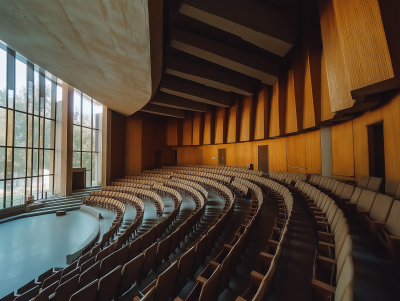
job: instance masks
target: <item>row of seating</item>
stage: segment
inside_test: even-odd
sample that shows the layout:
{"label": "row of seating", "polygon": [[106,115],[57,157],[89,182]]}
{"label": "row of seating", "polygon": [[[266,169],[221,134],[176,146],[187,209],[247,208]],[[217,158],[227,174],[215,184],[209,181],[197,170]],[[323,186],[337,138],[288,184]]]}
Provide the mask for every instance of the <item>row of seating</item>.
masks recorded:
{"label": "row of seating", "polygon": [[314,300],[328,300],[334,296],[334,300],[353,300],[354,274],[354,269],[352,257],[353,246],[346,217],[343,212],[332,198],[333,195],[325,193],[309,184],[298,180],[295,185],[291,187],[299,199],[303,200],[313,218],[318,230],[318,238],[319,242],[314,261],[312,285]]}
{"label": "row of seating", "polygon": [[246,196],[249,190],[248,187],[235,180],[234,180],[230,183],[231,187],[231,190],[233,190],[238,194],[242,196]]}
{"label": "row of seating", "polygon": [[[341,183],[342,181],[334,179],[334,178],[322,176],[320,175],[311,175],[309,181],[311,184],[323,187],[330,190],[334,189],[337,185]],[[357,187],[364,189],[366,189],[372,191],[379,192],[382,183],[382,179],[380,178],[365,176],[361,176],[357,184]]]}
{"label": "row of seating", "polygon": [[204,199],[207,200],[208,196],[208,192],[200,185],[194,182],[183,179],[181,178],[173,177],[172,176],[171,181],[182,183],[184,184],[192,187],[201,193]]}
{"label": "row of seating", "polygon": [[260,269],[262,273],[254,271],[251,272],[251,283],[244,293],[235,300],[238,301],[256,301],[267,300],[271,290],[276,270],[284,244],[293,206],[293,198],[288,189],[272,181],[266,181],[264,188],[271,198],[277,202],[279,207],[279,214],[275,222],[275,226],[272,231],[270,238],[264,251],[260,253]]}

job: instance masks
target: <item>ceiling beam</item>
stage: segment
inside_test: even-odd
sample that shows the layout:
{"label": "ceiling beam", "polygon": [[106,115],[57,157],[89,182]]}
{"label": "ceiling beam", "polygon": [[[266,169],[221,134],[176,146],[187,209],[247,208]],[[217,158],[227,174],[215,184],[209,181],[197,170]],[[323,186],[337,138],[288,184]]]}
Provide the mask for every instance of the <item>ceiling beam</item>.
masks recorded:
{"label": "ceiling beam", "polygon": [[179,12],[185,15],[240,37],[245,40],[277,55],[284,57],[294,44],[296,37],[297,18],[293,12],[286,11],[267,4],[263,2],[247,0],[236,1],[228,0],[200,0],[183,0]]}
{"label": "ceiling beam", "polygon": [[177,28],[173,27],[171,29],[171,47],[204,59],[238,72],[260,80],[265,84],[274,85],[278,79],[279,73],[279,62],[257,55],[248,52],[204,37]]}
{"label": "ceiling beam", "polygon": [[149,103],[141,109],[141,111],[154,114],[172,117],[180,118],[184,118],[185,116],[185,111],[183,110],[172,108],[157,105]]}
{"label": "ceiling beam", "polygon": [[150,102],[157,105],[162,106],[174,108],[201,112],[206,112],[207,110],[207,106],[206,104],[180,97],[170,94],[162,92],[158,91]]}
{"label": "ceiling beam", "polygon": [[193,81],[211,87],[229,92],[233,92],[247,96],[253,95],[254,90],[254,82],[250,79],[243,76],[239,76],[220,70],[179,58],[171,56],[166,56],[166,73]]}
{"label": "ceiling beam", "polygon": [[177,96],[189,99],[195,101],[213,105],[217,106],[228,107],[230,106],[231,97],[230,93],[218,90],[201,85],[184,81],[168,76],[164,76],[161,82],[160,87],[160,91]]}

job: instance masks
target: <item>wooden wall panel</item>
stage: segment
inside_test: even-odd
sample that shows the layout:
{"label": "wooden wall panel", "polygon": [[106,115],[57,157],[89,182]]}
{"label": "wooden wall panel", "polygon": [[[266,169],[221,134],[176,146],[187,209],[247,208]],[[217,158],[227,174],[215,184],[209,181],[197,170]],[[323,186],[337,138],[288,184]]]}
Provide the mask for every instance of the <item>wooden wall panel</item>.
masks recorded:
{"label": "wooden wall panel", "polygon": [[185,113],[185,117],[183,120],[183,132],[182,145],[192,145],[193,143],[193,113],[189,111],[186,111]]}
{"label": "wooden wall panel", "polygon": [[138,112],[126,118],[125,141],[125,175],[129,176],[137,174],[141,172],[142,164],[141,157],[142,159],[142,113]]}
{"label": "wooden wall panel", "polygon": [[252,98],[253,97],[249,96],[248,97],[244,97],[241,101],[241,105],[240,126],[240,141],[249,141],[251,140],[250,133],[251,135],[252,109]]}
{"label": "wooden wall panel", "polygon": [[286,139],[288,138],[280,138],[278,139],[274,139],[269,142],[271,143],[268,143],[269,147],[269,168],[270,172],[287,171],[287,165],[286,144]]}
{"label": "wooden wall panel", "polygon": [[240,112],[239,107],[240,103],[238,98],[236,98],[233,102],[231,106],[227,109],[228,113],[228,120],[227,139],[227,143],[237,142],[239,141],[240,117]]}
{"label": "wooden wall panel", "polygon": [[291,68],[288,72],[287,76],[286,87],[286,95],[285,101],[286,105],[285,106],[286,110],[285,119],[285,133],[293,133],[298,131],[298,126],[297,111],[295,95],[294,86],[293,74],[293,70]]}
{"label": "wooden wall panel", "polygon": [[332,162],[333,166],[332,170],[333,174],[339,176],[354,177],[354,162],[353,139],[353,121],[351,120],[338,125],[336,125],[331,128],[332,150]]}
{"label": "wooden wall panel", "polygon": [[237,161],[236,165],[241,166],[248,166],[252,163],[252,144],[251,142],[248,142],[244,143],[238,143],[237,146],[236,154],[237,158]]}
{"label": "wooden wall panel", "polygon": [[[307,55],[306,65],[305,63],[304,84],[304,95],[303,100],[304,98],[303,117],[303,127],[304,129],[316,126],[316,114],[314,106],[314,102],[313,87],[311,80],[311,76],[310,65],[309,57]],[[319,85],[318,84],[317,82],[315,86]],[[314,87],[317,89],[318,89],[318,87]]]}
{"label": "wooden wall panel", "polygon": [[326,72],[325,60],[323,51],[321,51],[321,75],[320,79],[321,91],[321,101],[320,99],[321,105],[321,121],[325,121],[333,118],[334,114],[331,107],[331,103],[330,99],[328,83]]}
{"label": "wooden wall panel", "polygon": [[331,99],[331,104],[333,112],[351,107],[354,102],[349,92],[393,77],[394,73],[381,16],[379,6],[379,0],[355,0],[351,1],[341,0],[332,0],[330,1],[319,1],[320,20],[322,37],[323,42],[329,90]]}
{"label": "wooden wall panel", "polygon": [[215,107],[211,106],[208,106],[207,111],[204,115],[204,124],[203,139],[203,143],[201,143],[205,145],[208,144],[214,144],[215,123],[214,116]]}
{"label": "wooden wall panel", "polygon": [[269,88],[267,85],[263,85],[257,95],[257,100],[254,113],[255,117],[254,132],[254,140],[267,139],[269,136]]}
{"label": "wooden wall panel", "polygon": [[[227,160],[226,164],[229,165],[237,165],[237,145],[236,143],[234,144],[227,144],[219,146],[219,148],[226,148],[226,154]],[[216,158],[218,158],[218,152],[216,152]]]}
{"label": "wooden wall panel", "polygon": [[292,168],[288,167],[287,171],[289,172],[296,173],[307,174],[308,170],[305,168]]}
{"label": "wooden wall panel", "polygon": [[192,133],[193,141],[193,145],[200,145],[202,144],[203,136],[203,132],[204,120],[203,113],[199,112],[194,112],[193,115],[193,135]]}
{"label": "wooden wall panel", "polygon": [[126,118],[125,116],[114,111],[110,111],[112,112],[111,123],[111,165],[110,180],[112,181],[116,178],[120,178],[125,176],[125,146],[126,138],[125,134],[126,124]]}
{"label": "wooden wall panel", "polygon": [[312,174],[321,174],[322,170],[321,151],[321,135],[320,130],[315,131],[309,132],[304,134],[306,143],[306,149],[305,153],[306,157],[306,165],[307,173]]}
{"label": "wooden wall panel", "polygon": [[166,139],[167,143],[167,146],[173,146],[182,145],[182,136],[183,124],[183,120],[178,118],[168,117],[167,122],[167,135]]}
{"label": "wooden wall panel", "polygon": [[227,111],[230,110],[223,107],[215,107],[215,135],[214,133],[215,140],[215,144],[219,144],[226,143],[227,125]]}
{"label": "wooden wall panel", "polygon": [[195,151],[196,147],[189,146],[185,146],[183,147],[179,147],[173,148],[177,150],[177,165],[194,165],[196,161],[196,153]]}
{"label": "wooden wall panel", "polygon": [[306,150],[305,135],[301,134],[299,135],[290,136],[286,138],[287,144],[287,163],[288,167],[306,168]]}
{"label": "wooden wall panel", "polygon": [[275,137],[280,135],[279,114],[279,79],[278,82],[273,86],[271,99],[270,120],[270,130],[269,137]]}

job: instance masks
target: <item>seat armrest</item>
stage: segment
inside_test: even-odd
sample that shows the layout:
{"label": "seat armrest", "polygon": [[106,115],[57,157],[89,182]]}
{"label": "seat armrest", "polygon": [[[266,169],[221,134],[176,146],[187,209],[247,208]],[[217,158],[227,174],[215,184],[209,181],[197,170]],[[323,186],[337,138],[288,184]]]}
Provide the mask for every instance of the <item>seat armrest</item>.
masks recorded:
{"label": "seat armrest", "polygon": [[318,239],[321,241],[328,243],[333,243],[334,239],[334,234],[320,231],[318,231]]}
{"label": "seat armrest", "polygon": [[315,300],[331,300],[332,294],[334,294],[336,290],[336,288],[321,281],[314,279],[312,279],[311,282],[313,292],[316,297]]}
{"label": "seat armrest", "polygon": [[157,279],[154,280],[154,281],[149,284],[146,288],[141,291],[142,294],[144,295],[151,289],[155,286],[156,286],[157,282]]}

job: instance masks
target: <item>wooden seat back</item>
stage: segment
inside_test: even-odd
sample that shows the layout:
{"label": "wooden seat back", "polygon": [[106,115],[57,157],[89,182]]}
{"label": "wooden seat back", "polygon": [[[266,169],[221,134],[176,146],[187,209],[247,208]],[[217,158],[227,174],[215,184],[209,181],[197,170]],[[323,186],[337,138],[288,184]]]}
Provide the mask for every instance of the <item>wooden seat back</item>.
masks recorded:
{"label": "wooden seat back", "polygon": [[98,280],[98,297],[97,301],[104,301],[117,300],[118,296],[117,297],[118,292],[120,279],[121,275],[121,271],[122,267],[119,265],[107,274]]}
{"label": "wooden seat back", "polygon": [[96,301],[97,293],[98,281],[97,279],[85,286],[81,289],[75,293],[71,296],[70,301]]}

